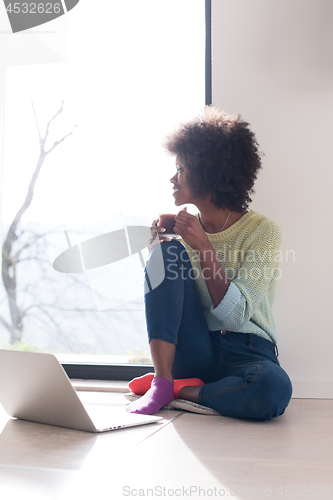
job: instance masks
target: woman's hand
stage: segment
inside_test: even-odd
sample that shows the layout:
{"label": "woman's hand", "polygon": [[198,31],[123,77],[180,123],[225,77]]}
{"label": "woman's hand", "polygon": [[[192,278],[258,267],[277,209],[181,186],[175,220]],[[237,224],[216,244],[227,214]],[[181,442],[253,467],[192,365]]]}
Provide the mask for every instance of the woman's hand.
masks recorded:
{"label": "woman's hand", "polygon": [[175,218],[176,223],[174,228],[174,232],[182,237],[185,242],[192,248],[197,251],[201,251],[208,248],[211,248],[211,244],[197,217],[187,212],[186,206]]}
{"label": "woman's hand", "polygon": [[148,247],[149,252],[151,251],[153,247],[157,244],[159,244],[163,241],[169,241],[172,239],[168,237],[163,237],[163,233],[165,232],[165,228],[161,227],[163,226],[158,226],[159,219],[155,219],[157,220],[154,220],[150,229],[151,233],[151,238],[149,242]]}

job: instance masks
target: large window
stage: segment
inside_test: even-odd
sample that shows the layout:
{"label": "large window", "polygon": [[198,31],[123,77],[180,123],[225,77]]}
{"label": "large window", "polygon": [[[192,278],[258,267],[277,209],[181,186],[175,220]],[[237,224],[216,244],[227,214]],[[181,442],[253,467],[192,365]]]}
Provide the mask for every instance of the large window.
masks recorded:
{"label": "large window", "polygon": [[208,2],[203,0],[128,0],[124,3],[113,0],[81,0],[70,12],[42,26],[18,33],[4,35],[6,55],[2,60],[2,134],[3,175],[2,202],[2,238],[3,242],[0,317],[0,347],[54,352],[63,363],[151,364],[146,336],[144,308],[143,266],[147,251],[145,247],[151,221],[162,211],[175,211],[169,180],[174,173],[174,159],[164,153],[162,146],[165,135],[181,122],[199,113],[205,104],[205,46]]}

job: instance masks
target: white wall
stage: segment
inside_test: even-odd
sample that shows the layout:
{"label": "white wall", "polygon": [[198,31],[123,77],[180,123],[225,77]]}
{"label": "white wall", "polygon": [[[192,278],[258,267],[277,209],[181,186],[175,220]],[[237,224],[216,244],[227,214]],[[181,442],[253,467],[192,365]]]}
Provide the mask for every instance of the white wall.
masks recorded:
{"label": "white wall", "polygon": [[230,113],[239,113],[250,123],[264,154],[263,168],[256,185],[256,193],[251,208],[274,219],[282,228],[284,261],[288,250],[295,250],[295,263],[289,254],[289,262],[281,262],[282,277],[279,282],[274,309],[279,340],[280,362],[292,379],[294,387],[294,397],[333,398],[333,379],[332,258],[333,241],[332,232],[333,142],[333,5],[332,0],[212,0],[213,30],[213,105]]}

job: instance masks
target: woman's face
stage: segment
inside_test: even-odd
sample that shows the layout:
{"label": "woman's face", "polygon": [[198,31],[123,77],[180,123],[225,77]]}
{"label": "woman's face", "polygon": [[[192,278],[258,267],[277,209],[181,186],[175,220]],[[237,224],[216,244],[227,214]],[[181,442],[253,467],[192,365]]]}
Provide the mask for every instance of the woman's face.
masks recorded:
{"label": "woman's face", "polygon": [[177,173],[169,180],[173,185],[173,194],[175,201],[175,205],[178,206],[189,203],[194,203],[194,199],[191,191],[188,186],[186,178],[189,174],[184,164],[183,164],[177,160],[176,163]]}

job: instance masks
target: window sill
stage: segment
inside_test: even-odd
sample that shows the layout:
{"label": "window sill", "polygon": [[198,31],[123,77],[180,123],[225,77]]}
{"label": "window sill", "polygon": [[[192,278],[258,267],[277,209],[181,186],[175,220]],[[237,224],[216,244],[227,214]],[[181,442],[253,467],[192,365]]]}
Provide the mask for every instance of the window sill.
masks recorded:
{"label": "window sill", "polygon": [[104,392],[121,393],[125,393],[129,392],[128,383],[127,381],[116,381],[110,380],[106,381],[98,380],[86,380],[72,379],[71,381],[73,386],[76,391]]}

